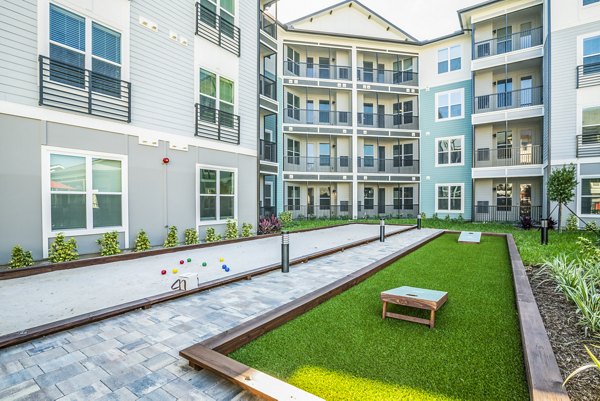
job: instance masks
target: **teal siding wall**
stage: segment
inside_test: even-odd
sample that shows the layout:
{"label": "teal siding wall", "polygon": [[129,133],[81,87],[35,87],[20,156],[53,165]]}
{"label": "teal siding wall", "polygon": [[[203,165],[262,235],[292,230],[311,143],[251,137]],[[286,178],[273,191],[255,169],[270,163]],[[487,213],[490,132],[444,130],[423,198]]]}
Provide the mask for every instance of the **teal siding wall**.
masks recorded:
{"label": "teal siding wall", "polygon": [[[420,91],[420,96],[421,160],[421,184],[420,209],[430,218],[435,212],[435,196],[436,184],[451,183],[464,183],[464,209],[463,218],[471,220],[472,202],[472,181],[471,177],[472,155],[472,127],[471,122],[472,100],[472,91],[471,80],[459,82]],[[464,166],[435,167],[436,154],[435,139],[450,136],[464,136]],[[435,98],[438,93],[460,88],[464,88],[464,118],[445,121],[436,122]],[[440,218],[446,217],[447,213],[437,213]],[[454,218],[458,217],[458,213],[452,213],[449,217]]]}

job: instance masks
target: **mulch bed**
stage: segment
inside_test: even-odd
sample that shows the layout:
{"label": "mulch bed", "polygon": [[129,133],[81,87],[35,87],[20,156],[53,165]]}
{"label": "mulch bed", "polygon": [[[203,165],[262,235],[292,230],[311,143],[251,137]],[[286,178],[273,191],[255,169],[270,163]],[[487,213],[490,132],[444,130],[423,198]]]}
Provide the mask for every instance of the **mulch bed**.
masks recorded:
{"label": "mulch bed", "polygon": [[[591,360],[585,350],[584,345],[594,344],[594,338],[586,336],[582,327],[577,324],[576,307],[566,299],[563,294],[556,292],[556,286],[547,273],[537,274],[538,268],[526,267],[531,286],[562,375],[564,379],[573,371],[583,365],[591,363]],[[571,399],[575,401],[600,401],[600,373],[595,369],[590,369],[572,378],[566,386],[567,391]],[[597,349],[591,349],[597,353]]]}

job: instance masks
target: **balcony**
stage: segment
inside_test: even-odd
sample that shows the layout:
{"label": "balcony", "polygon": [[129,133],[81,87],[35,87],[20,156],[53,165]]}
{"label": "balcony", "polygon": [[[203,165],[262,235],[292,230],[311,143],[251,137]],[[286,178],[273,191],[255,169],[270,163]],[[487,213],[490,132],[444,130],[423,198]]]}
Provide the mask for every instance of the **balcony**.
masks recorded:
{"label": "balcony", "polygon": [[583,157],[596,157],[600,156],[600,129],[598,133],[586,133],[578,135],[576,137],[577,146],[576,151],[576,157],[580,158]]}
{"label": "balcony", "polygon": [[240,144],[240,127],[239,116],[223,111],[206,106],[196,104],[195,107],[196,114],[195,135],[199,137],[235,144]]}
{"label": "balcony", "polygon": [[131,122],[131,84],[125,81],[45,57],[39,55],[39,105],[48,106],[125,122]]}
{"label": "balcony", "polygon": [[520,32],[507,36],[481,41],[474,43],[474,52],[473,59],[475,60],[483,58],[507,53],[542,45],[543,41],[543,31],[542,27],[532,29]]}
{"label": "balcony", "polygon": [[396,85],[413,86],[418,87],[418,73],[410,71],[404,71],[382,70],[370,68],[359,67],[357,71],[357,80],[361,82],[387,84]]}
{"label": "balcony", "polygon": [[479,148],[476,150],[475,165],[476,168],[489,167],[526,166],[531,165],[538,165],[542,163],[542,147],[539,145],[532,145],[525,147],[514,147],[484,148]]}
{"label": "balcony", "polygon": [[200,36],[238,56],[240,55],[240,29],[232,23],[226,20],[211,10],[197,2],[196,5],[196,35]]}
{"label": "balcony", "polygon": [[542,206],[505,206],[489,205],[485,202],[480,202],[475,207],[475,211],[474,220],[478,222],[499,222],[514,223],[519,222],[521,217],[525,216],[530,217],[535,222],[541,221],[542,215]]}
{"label": "balcony", "polygon": [[351,80],[351,66],[342,66],[327,64],[321,64],[298,62],[287,60],[284,63],[283,71],[285,76],[289,76],[319,79],[342,80]]}
{"label": "balcony", "polygon": [[365,199],[362,205],[359,205],[358,210],[358,218],[415,218],[419,212],[419,205],[417,204],[397,201],[392,205],[381,205],[375,204],[371,201]]}
{"label": "balcony", "polygon": [[277,86],[275,81],[261,74],[259,76],[260,90],[260,94],[269,98],[275,101],[277,100]]}
{"label": "balcony", "polygon": [[264,139],[260,139],[260,160],[263,161],[272,162],[277,163],[277,143],[263,140]]}
{"label": "balcony", "polygon": [[419,160],[411,158],[401,158],[399,157],[391,159],[380,159],[367,156],[367,157],[358,157],[358,173],[377,174],[405,174],[410,175],[419,174]]}
{"label": "balcony", "polygon": [[325,205],[320,205],[284,205],[284,211],[288,211],[292,213],[292,218],[296,220],[311,219],[352,219],[352,205],[348,204],[334,205]]}
{"label": "balcony", "polygon": [[260,29],[274,39],[277,39],[277,24],[275,20],[271,17],[262,11],[260,11]]}
{"label": "balcony", "polygon": [[284,111],[284,123],[293,124],[319,125],[350,126],[352,123],[352,113],[345,111],[330,111],[310,110],[302,109],[286,108]]}
{"label": "balcony", "polygon": [[592,64],[581,65],[577,67],[577,88],[582,88],[592,86],[600,85],[600,63],[590,63]]}
{"label": "balcony", "polygon": [[474,113],[482,113],[503,110],[521,108],[539,105],[543,104],[543,86],[536,87],[512,91],[497,93],[475,97],[474,106]]}
{"label": "balcony", "polygon": [[388,129],[411,130],[419,130],[419,118],[411,113],[397,114],[388,114],[366,113],[358,113],[358,127]]}
{"label": "balcony", "polygon": [[289,172],[300,172],[323,173],[329,173],[333,172],[338,173],[348,173],[352,172],[352,160],[350,156],[333,157],[326,155],[322,155],[318,157],[290,156],[285,156],[284,171]]}

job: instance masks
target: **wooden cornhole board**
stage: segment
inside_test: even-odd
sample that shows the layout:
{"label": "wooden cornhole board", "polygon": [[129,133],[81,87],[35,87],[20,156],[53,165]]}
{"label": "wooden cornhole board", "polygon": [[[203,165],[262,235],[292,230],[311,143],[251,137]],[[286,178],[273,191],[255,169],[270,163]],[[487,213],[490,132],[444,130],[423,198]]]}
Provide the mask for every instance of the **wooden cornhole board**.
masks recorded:
{"label": "wooden cornhole board", "polygon": [[[435,323],[435,313],[446,301],[448,296],[447,292],[417,288],[408,286],[398,287],[381,293],[381,299],[383,302],[383,308],[382,319],[388,317],[429,325],[430,328],[433,328]],[[391,312],[387,312],[387,303],[389,303],[416,308],[430,311],[430,319],[425,319]]]}
{"label": "wooden cornhole board", "polygon": [[470,232],[463,231],[460,235],[458,241],[460,243],[475,243],[479,244],[481,240],[481,232]]}

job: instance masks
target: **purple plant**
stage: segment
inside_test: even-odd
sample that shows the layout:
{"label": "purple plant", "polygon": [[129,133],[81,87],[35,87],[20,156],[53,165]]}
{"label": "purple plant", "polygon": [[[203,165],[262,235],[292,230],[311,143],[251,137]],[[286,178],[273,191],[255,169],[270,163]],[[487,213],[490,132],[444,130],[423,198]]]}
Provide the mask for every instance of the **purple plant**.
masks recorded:
{"label": "purple plant", "polygon": [[258,229],[259,234],[269,234],[279,232],[281,229],[281,223],[275,215],[271,215],[270,217],[263,218],[259,220]]}
{"label": "purple plant", "polygon": [[520,225],[522,229],[526,230],[530,230],[533,226],[533,221],[530,216],[522,216],[520,219]]}
{"label": "purple plant", "polygon": [[551,217],[550,216],[547,220],[548,224],[548,228],[549,230],[553,230],[557,224],[557,222]]}

